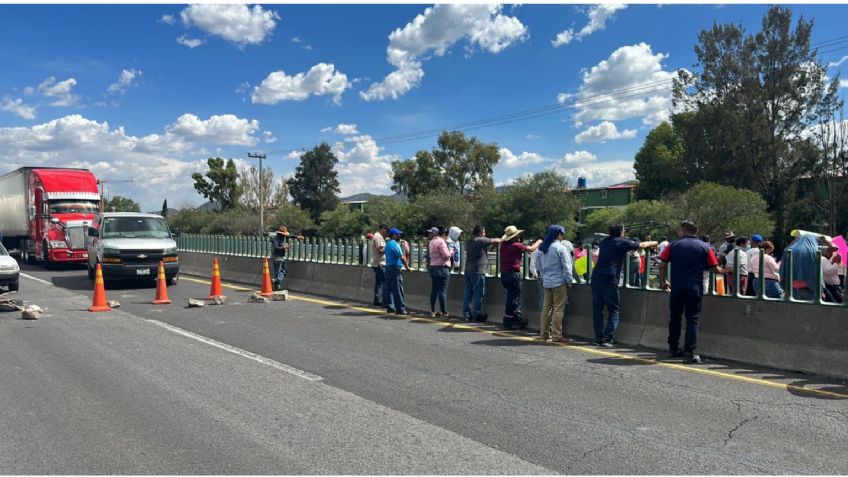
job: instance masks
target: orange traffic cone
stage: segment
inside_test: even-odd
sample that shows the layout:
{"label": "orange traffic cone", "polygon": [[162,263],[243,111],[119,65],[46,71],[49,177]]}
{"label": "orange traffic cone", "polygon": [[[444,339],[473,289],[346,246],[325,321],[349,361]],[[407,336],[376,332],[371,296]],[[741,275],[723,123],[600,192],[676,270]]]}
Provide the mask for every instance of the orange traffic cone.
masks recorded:
{"label": "orange traffic cone", "polygon": [[168,296],[166,278],[164,266],[163,262],[160,261],[158,271],[157,286],[155,298],[152,302],[154,304],[170,304],[172,303]]}
{"label": "orange traffic cone", "polygon": [[213,268],[211,285],[210,292],[208,299],[212,300],[216,297],[223,297],[222,285],[221,281],[220,270],[217,258],[213,258]]}
{"label": "orange traffic cone", "polygon": [[269,270],[268,259],[264,257],[263,268],[263,274],[260,295],[267,297],[273,295],[273,291],[271,283],[270,272]]}
{"label": "orange traffic cone", "polygon": [[93,301],[92,306],[88,308],[90,312],[100,312],[111,311],[111,309],[107,303],[104,282],[101,265],[98,263],[96,266],[96,273],[95,277]]}

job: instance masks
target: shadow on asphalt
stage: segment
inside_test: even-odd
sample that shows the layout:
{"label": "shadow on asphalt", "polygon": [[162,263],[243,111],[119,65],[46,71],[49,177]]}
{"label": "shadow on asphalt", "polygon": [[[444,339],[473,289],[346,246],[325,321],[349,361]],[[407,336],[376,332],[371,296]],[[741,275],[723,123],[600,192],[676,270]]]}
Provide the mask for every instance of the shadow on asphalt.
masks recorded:
{"label": "shadow on asphalt", "polygon": [[[55,286],[69,290],[76,291],[93,291],[93,280],[88,279],[84,273],[79,275],[52,277],[51,281]],[[122,290],[145,289],[152,289],[156,287],[155,281],[151,280],[124,280],[111,282],[106,284],[106,290]]]}
{"label": "shadow on asphalt", "polygon": [[471,342],[472,345],[479,345],[495,347],[508,347],[531,346],[536,346],[546,344],[541,342],[518,340],[510,338],[501,338],[499,339],[490,339]]}
{"label": "shadow on asphalt", "polygon": [[373,313],[358,311],[348,311],[340,313],[334,314],[338,316],[360,317],[375,316],[380,316],[374,313]]}
{"label": "shadow on asphalt", "polygon": [[335,310],[340,310],[349,309],[350,307],[351,306],[343,305],[327,305],[323,307],[324,309]]}
{"label": "shadow on asphalt", "polygon": [[640,366],[653,365],[658,364],[654,362],[637,360],[625,358],[607,357],[603,358],[588,359],[587,362],[591,363],[607,365],[626,366]]}

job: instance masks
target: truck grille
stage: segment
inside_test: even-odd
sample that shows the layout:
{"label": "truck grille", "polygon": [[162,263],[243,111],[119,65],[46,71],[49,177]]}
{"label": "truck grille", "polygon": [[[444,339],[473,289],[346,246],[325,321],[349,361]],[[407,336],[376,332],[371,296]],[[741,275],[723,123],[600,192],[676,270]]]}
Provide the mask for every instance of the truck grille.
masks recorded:
{"label": "truck grille", "polygon": [[76,250],[85,249],[86,247],[85,242],[85,238],[83,233],[83,229],[80,225],[75,227],[68,227],[66,230],[68,241],[68,245],[70,249]]}
{"label": "truck grille", "polygon": [[163,256],[162,249],[156,250],[125,250],[121,252],[121,259],[124,264],[139,265],[157,265],[162,260]]}

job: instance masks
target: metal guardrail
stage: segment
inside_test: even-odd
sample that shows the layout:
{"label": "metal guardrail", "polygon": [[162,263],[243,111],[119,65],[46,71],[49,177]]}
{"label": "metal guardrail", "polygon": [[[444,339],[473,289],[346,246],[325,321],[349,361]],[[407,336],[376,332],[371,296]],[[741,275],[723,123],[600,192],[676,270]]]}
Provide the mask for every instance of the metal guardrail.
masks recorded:
{"label": "metal guardrail", "polygon": [[[371,250],[369,240],[359,239],[305,237],[301,239],[291,238],[287,260],[360,266],[370,266]],[[176,239],[178,251],[261,258],[272,256],[271,236],[180,234]],[[815,304],[830,306],[848,306],[848,300],[842,304],[822,301],[822,270],[820,265],[816,270],[817,285],[812,289],[814,300],[802,300],[794,298],[792,291],[793,263],[791,249],[786,254],[786,273],[782,280],[784,298],[770,298],[765,295],[766,280],[759,280],[755,296],[744,295],[740,287],[739,260],[734,260],[733,274],[734,280],[733,293],[722,293],[716,289],[716,275],[709,271],[706,294],[746,300],[775,301]],[[631,284],[631,256],[625,258],[623,276],[618,285],[622,288],[661,292],[662,288],[657,274],[652,273],[652,250],[645,250],[645,270],[638,285]],[[410,245],[409,265],[411,270],[426,271],[428,266],[427,240],[411,240]],[[497,246],[495,252],[490,252],[486,277],[499,277],[500,250]],[[575,285],[590,285],[593,265],[591,248],[586,247],[587,261],[587,274],[581,277],[575,276]],[[534,274],[530,273],[530,254],[525,253],[522,262],[522,278],[535,281]],[[464,242],[460,242],[460,267],[451,270],[451,274],[464,274],[465,251]],[[764,277],[764,260],[759,260],[758,277]],[[817,258],[819,264],[822,255],[819,251]],[[733,253],[745,253],[737,250]]]}

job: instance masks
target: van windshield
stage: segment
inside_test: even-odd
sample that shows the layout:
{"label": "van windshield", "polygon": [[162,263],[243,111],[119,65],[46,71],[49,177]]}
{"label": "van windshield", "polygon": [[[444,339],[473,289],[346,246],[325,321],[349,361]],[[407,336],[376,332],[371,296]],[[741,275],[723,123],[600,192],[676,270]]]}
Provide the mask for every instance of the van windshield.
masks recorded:
{"label": "van windshield", "polygon": [[169,238],[170,234],[169,229],[163,219],[150,217],[111,217],[104,219],[101,235],[102,239],[111,238]]}
{"label": "van windshield", "polygon": [[91,214],[95,214],[99,212],[99,203],[92,201],[75,201],[66,200],[62,201],[50,201],[49,206],[49,214],[67,214],[72,213]]}

